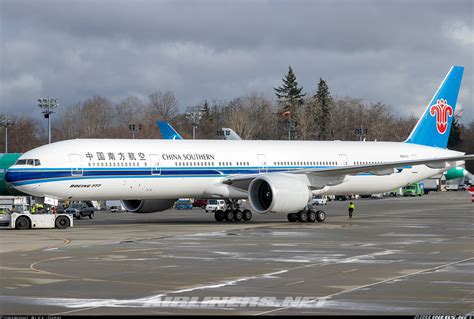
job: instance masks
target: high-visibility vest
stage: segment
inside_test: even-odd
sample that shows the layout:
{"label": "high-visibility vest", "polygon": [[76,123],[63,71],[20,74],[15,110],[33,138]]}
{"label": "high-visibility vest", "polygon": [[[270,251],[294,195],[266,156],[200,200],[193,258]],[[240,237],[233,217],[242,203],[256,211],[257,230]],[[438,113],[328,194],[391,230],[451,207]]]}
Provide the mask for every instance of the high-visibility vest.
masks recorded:
{"label": "high-visibility vest", "polygon": [[355,209],[355,204],[349,204],[349,207],[347,208],[352,209],[350,208]]}

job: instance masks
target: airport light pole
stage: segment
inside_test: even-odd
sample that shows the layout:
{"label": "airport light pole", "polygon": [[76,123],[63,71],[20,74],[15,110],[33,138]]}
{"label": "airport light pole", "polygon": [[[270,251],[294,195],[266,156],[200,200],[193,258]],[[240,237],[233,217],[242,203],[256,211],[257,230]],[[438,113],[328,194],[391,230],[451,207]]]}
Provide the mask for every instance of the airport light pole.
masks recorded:
{"label": "airport light pole", "polygon": [[141,129],[141,124],[129,124],[128,126],[130,131],[132,134],[132,139],[135,139],[135,134],[138,134]]}
{"label": "airport light pole", "polygon": [[52,143],[51,142],[51,128],[50,115],[55,112],[55,108],[59,107],[58,100],[59,99],[47,97],[49,98],[43,98],[36,100],[38,101],[38,105],[42,110],[44,117],[48,119],[48,144]]}
{"label": "airport light pole", "polygon": [[288,119],[286,123],[285,122],[285,127],[288,131],[288,140],[291,140],[291,132],[294,131],[296,126],[294,122],[291,121],[291,119]]}
{"label": "airport light pole", "polygon": [[295,131],[296,125],[295,123],[291,121],[291,111],[289,111],[290,107],[290,105],[287,105],[287,107],[288,111],[286,111],[281,114],[283,117],[287,117],[287,119],[285,122],[285,128],[288,132],[288,140],[291,140],[291,132],[294,131]]}
{"label": "airport light pole", "polygon": [[201,110],[197,107],[193,107],[190,111],[186,112],[186,118],[192,122],[193,132],[193,139],[195,139],[195,130],[196,128],[199,124],[199,122],[203,115]]}
{"label": "airport light pole", "polygon": [[5,153],[8,153],[8,128],[14,125],[15,124],[15,120],[12,117],[12,116],[7,113],[6,113],[1,117],[0,121],[0,125],[4,127],[5,129]]}
{"label": "airport light pole", "polygon": [[362,127],[362,126],[361,124],[360,128],[355,129],[354,131],[357,136],[359,136],[359,140],[362,141],[362,138],[366,136],[368,131],[367,129]]}

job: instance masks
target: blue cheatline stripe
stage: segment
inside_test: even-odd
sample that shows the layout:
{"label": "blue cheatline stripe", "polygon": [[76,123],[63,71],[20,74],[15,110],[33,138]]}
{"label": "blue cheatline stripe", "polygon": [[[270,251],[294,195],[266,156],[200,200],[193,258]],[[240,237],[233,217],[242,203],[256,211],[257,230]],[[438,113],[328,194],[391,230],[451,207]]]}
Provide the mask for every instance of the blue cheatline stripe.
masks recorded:
{"label": "blue cheatline stripe", "polygon": [[[32,184],[52,182],[62,181],[75,180],[77,181],[91,179],[107,179],[122,178],[120,179],[127,178],[180,178],[180,176],[169,176],[153,175],[148,176],[126,176],[128,177],[120,176],[95,177],[74,177],[72,176],[68,178],[56,178],[41,180],[33,180],[11,183],[15,186],[29,185]],[[185,178],[215,178],[215,175],[202,175],[200,176],[188,176]]]}
{"label": "blue cheatline stripe", "polygon": [[[234,174],[255,174],[260,172],[259,167],[222,167],[182,168],[172,167],[161,168],[161,170],[154,171],[149,167],[144,168],[137,168],[133,169],[129,168],[83,168],[81,176],[72,176],[73,172],[77,172],[81,171],[69,168],[57,169],[53,170],[49,169],[24,169],[16,168],[11,170],[11,174],[8,175],[8,182],[18,186],[35,183],[43,183],[51,181],[87,179],[98,178],[96,179],[109,178],[165,178],[174,177],[178,178],[195,177],[222,177]],[[283,172],[293,169],[310,168],[304,167],[290,166],[292,167],[267,167],[267,172]]]}
{"label": "blue cheatline stripe", "polygon": [[[17,168],[11,171],[20,174],[10,174],[7,181],[15,186],[19,186],[32,184],[72,180],[104,179],[127,178],[208,178],[224,177],[237,174],[255,174],[260,173],[259,167],[216,167],[190,168],[192,167],[180,168],[172,167],[161,168],[161,173],[157,175],[157,171],[152,172],[151,168],[148,167],[144,168],[84,168],[82,175],[73,176],[71,168],[59,169],[29,169],[22,170]],[[328,168],[331,166],[306,166],[302,167],[294,166],[279,166],[277,167],[267,167],[267,172],[285,172],[293,169],[316,168]],[[374,174],[368,173],[359,173],[358,176],[369,176]]]}

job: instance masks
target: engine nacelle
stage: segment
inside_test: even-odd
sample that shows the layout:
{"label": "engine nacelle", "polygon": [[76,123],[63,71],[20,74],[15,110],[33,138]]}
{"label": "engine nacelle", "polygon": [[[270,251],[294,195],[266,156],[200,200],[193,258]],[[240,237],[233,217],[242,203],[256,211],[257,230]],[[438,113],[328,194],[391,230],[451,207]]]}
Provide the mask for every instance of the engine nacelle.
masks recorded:
{"label": "engine nacelle", "polygon": [[290,213],[299,211],[304,209],[312,197],[312,193],[306,184],[297,178],[291,176],[279,174],[269,174],[267,175],[260,175],[252,181],[249,187],[249,198],[252,208],[258,213],[266,213],[270,212],[281,213]]}
{"label": "engine nacelle", "polygon": [[154,199],[150,200],[122,200],[121,202],[124,207],[128,212],[137,213],[150,213],[163,211],[168,209],[172,207],[176,200],[174,199]]}

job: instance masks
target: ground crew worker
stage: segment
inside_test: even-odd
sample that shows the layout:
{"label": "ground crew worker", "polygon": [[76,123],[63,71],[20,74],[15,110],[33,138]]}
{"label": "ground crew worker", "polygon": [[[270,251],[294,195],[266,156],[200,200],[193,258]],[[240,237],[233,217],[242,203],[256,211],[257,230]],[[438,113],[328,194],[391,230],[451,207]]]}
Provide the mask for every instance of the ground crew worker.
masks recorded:
{"label": "ground crew worker", "polygon": [[35,214],[36,212],[36,204],[32,206],[31,209],[31,214]]}
{"label": "ground crew worker", "polygon": [[44,205],[40,203],[37,204],[37,209],[39,213],[44,213]]}
{"label": "ground crew worker", "polygon": [[352,215],[355,209],[355,204],[352,202],[350,202],[348,207],[349,217],[352,218]]}

